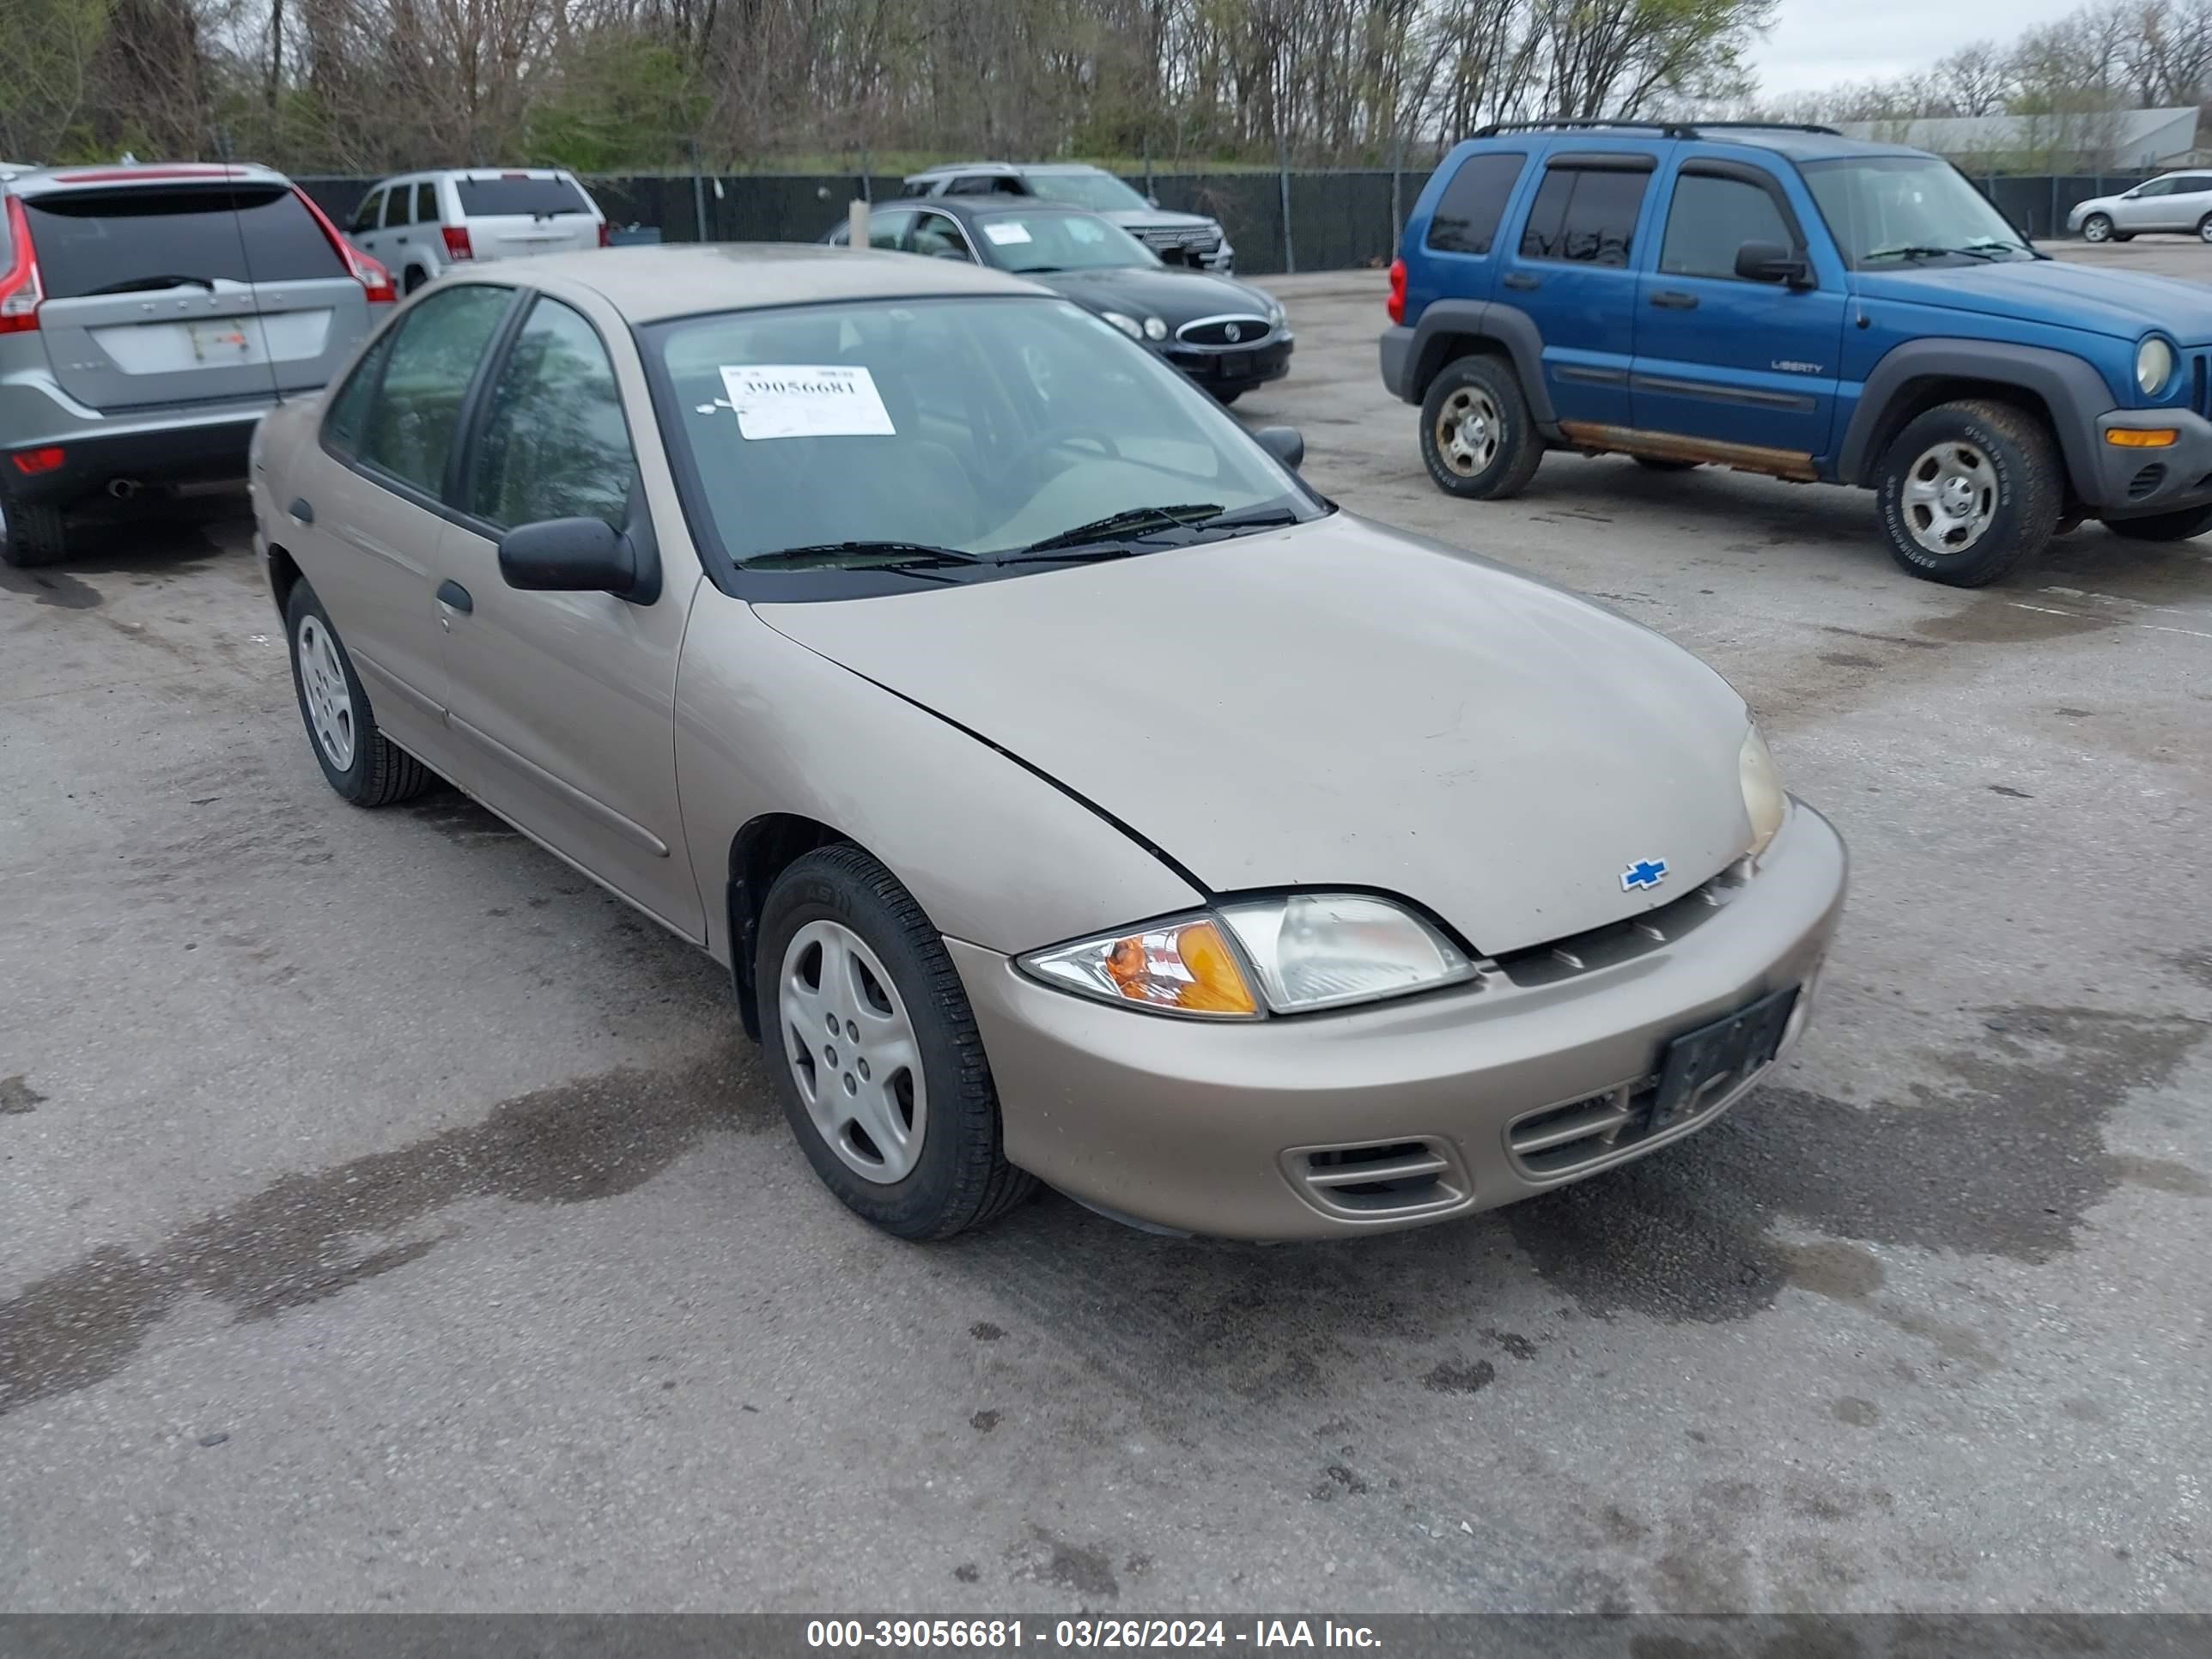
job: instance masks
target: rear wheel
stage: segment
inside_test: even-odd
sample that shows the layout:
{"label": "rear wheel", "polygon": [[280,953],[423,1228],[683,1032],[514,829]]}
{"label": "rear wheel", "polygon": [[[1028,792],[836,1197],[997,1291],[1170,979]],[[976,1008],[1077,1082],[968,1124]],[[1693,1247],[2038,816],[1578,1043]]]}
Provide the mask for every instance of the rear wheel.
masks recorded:
{"label": "rear wheel", "polygon": [[25,503],[0,498],[0,561],[17,568],[52,564],[63,557],[65,550],[64,524],[61,508],[45,503]]}
{"label": "rear wheel", "polygon": [[287,603],[287,626],[295,692],[312,749],[332,790],[356,805],[377,808],[421,794],[435,779],[422,763],[385,738],[376,725],[368,701],[334,627],[309,585],[303,579],[295,584]]}
{"label": "rear wheel", "polygon": [[898,1237],[939,1239],[994,1219],[1034,1190],[1035,1179],[1006,1162],[996,1093],[975,1018],[942,939],[919,905],[884,866],[856,847],[835,844],[799,858],[774,883],[763,907],[756,974],[761,995],[763,1044],[788,1122],[819,1178],[853,1212]]}
{"label": "rear wheel", "polygon": [[424,285],[428,279],[426,272],[420,267],[414,267],[408,270],[402,280],[404,294],[411,295]]}
{"label": "rear wheel", "polygon": [[1490,356],[1469,356],[1448,365],[1429,386],[1421,413],[1421,450],[1431,481],[1448,493],[1468,499],[1504,499],[1522,491],[1543,459],[1543,446],[1514,369],[1502,360]]}
{"label": "rear wheel", "polygon": [[2083,222],[2081,232],[2086,242],[2103,243],[2112,239],[2114,233],[2114,222],[2108,215],[2102,213],[2091,214]]}
{"label": "rear wheel", "polygon": [[2127,539],[2147,542],[2168,542],[2191,538],[2212,530],[2212,504],[2136,518],[2106,520],[2106,528],[2114,534]]}
{"label": "rear wheel", "polygon": [[2041,551],[2054,532],[2060,516],[2060,462],[2051,435],[2041,419],[2007,404],[1975,400],[1942,404],[1911,422],[1888,447],[1876,480],[1882,521],[1894,557],[1910,574],[1955,586],[1980,586],[1996,580]]}

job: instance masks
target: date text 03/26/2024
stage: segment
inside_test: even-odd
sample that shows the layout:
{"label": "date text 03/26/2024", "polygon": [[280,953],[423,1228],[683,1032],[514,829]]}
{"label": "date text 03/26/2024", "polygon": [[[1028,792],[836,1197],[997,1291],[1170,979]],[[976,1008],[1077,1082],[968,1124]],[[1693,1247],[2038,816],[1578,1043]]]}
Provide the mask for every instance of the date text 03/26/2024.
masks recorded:
{"label": "date text 03/26/2024", "polygon": [[1050,1650],[1208,1649],[1297,1650],[1380,1648],[1382,1643],[1370,1626],[1327,1620],[1258,1619],[1243,1621],[1213,1619],[1061,1619],[1049,1621],[1012,1619],[824,1620],[810,1621],[805,1631],[808,1647],[835,1651],[975,1650],[988,1652],[1031,1648]]}

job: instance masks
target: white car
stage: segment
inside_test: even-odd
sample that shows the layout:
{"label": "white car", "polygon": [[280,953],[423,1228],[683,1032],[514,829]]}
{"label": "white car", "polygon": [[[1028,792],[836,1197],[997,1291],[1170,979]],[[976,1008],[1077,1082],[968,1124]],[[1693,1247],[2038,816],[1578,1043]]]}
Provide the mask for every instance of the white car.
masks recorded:
{"label": "white car", "polygon": [[2212,243],[2212,172],[2186,172],[2161,175],[2120,194],[2090,198],[2075,205],[2068,215],[2067,228],[2089,242],[2126,241],[2142,233],[2189,234]]}
{"label": "white car", "polygon": [[404,293],[410,293],[459,263],[584,250],[608,245],[609,231],[604,214],[579,180],[565,169],[445,169],[398,176],[382,181],[368,191],[347,223],[347,238],[386,266]]}

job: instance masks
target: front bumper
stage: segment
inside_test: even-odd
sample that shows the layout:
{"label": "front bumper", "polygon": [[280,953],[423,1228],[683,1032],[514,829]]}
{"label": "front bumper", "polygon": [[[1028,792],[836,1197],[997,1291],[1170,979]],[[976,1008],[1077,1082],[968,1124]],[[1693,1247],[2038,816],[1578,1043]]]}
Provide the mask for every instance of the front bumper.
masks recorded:
{"label": "front bumper", "polygon": [[[2100,518],[2110,520],[2161,514],[2212,503],[2212,422],[2185,408],[2114,410],[2100,417],[2097,426],[2098,499],[2092,504]],[[2124,447],[2110,443],[2106,434],[2115,429],[2167,428],[2179,434],[2175,443],[2159,449]]]}
{"label": "front bumper", "polygon": [[1290,334],[1277,330],[1259,345],[1246,347],[1211,347],[1189,345],[1170,340],[1153,348],[1161,356],[1202,387],[1217,392],[1237,392],[1282,378],[1288,371],[1294,343]]}
{"label": "front bumper", "polygon": [[[1084,1203],[1147,1223],[1206,1235],[1274,1239],[1314,1237],[1417,1225],[1504,1204],[1621,1164],[1713,1121],[1743,1090],[1735,1088],[1692,1116],[1639,1137],[1633,1125],[1590,1156],[1527,1153],[1528,1120],[1601,1097],[1632,1103],[1668,1042],[1786,986],[1810,988],[1841,911],[1847,865],[1840,838],[1819,814],[1796,805],[1750,881],[1688,932],[1626,958],[1534,984],[1494,975],[1487,984],[1338,1012],[1232,1024],[1182,1021],[1121,1009],[1052,989],[1024,975],[1005,957],[961,940],[946,940],[975,1013],[1000,1099],[1007,1158]],[[1419,1148],[1443,1171],[1409,1202],[1348,1209],[1340,1187],[1316,1184],[1313,1174],[1396,1148]],[[1804,1024],[1802,995],[1790,1039]]]}

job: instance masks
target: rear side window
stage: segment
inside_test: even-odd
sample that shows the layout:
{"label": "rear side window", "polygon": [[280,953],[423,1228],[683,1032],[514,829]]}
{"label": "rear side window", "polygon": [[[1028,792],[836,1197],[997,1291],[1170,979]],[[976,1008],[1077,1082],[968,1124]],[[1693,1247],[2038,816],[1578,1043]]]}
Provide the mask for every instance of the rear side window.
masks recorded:
{"label": "rear side window", "polygon": [[416,185],[415,218],[416,222],[431,223],[437,222],[441,216],[436,198],[436,185],[431,181],[422,181]]}
{"label": "rear side window", "polygon": [[129,189],[27,198],[24,202],[47,296],[57,300],[143,289],[150,278],[169,277],[264,283],[348,276],[348,270],[319,223],[288,186],[200,188]]}
{"label": "rear side window", "polygon": [[1688,276],[1735,278],[1736,252],[1747,242],[1757,241],[1793,247],[1800,240],[1768,190],[1750,180],[1734,177],[1684,173],[1674,185],[1658,264],[1662,273]]}
{"label": "rear side window", "polygon": [[1473,254],[1488,254],[1514,185],[1519,177],[1526,159],[1524,152],[1479,154],[1468,158],[1449,181],[1432,216],[1425,245],[1434,251]]}
{"label": "rear side window", "polygon": [[514,296],[508,289],[474,283],[424,297],[397,325],[377,388],[366,412],[356,452],[360,459],[433,496],[441,495],[463,399],[482,356]]}
{"label": "rear side window", "polygon": [[462,178],[455,181],[462,212],[468,216],[519,216],[537,217],[591,213],[591,206],[577,185],[564,179],[498,176],[484,178]]}
{"label": "rear side window", "polygon": [[1006,175],[976,175],[955,179],[947,187],[945,193],[951,195],[1026,194],[1025,189],[1018,179]]}
{"label": "rear side window", "polygon": [[566,305],[540,298],[517,337],[491,392],[473,461],[466,500],[468,510],[501,528],[562,517],[595,517],[620,528],[635,465],[614,372],[602,340],[581,315]]}
{"label": "rear side window", "polygon": [[392,189],[388,194],[383,222],[386,227],[404,226],[411,222],[411,191],[410,187],[404,185]]}
{"label": "rear side window", "polygon": [[1520,248],[1521,258],[1620,266],[1628,264],[1636,222],[1650,176],[1650,172],[1555,165],[1548,169],[1529,214]]}

